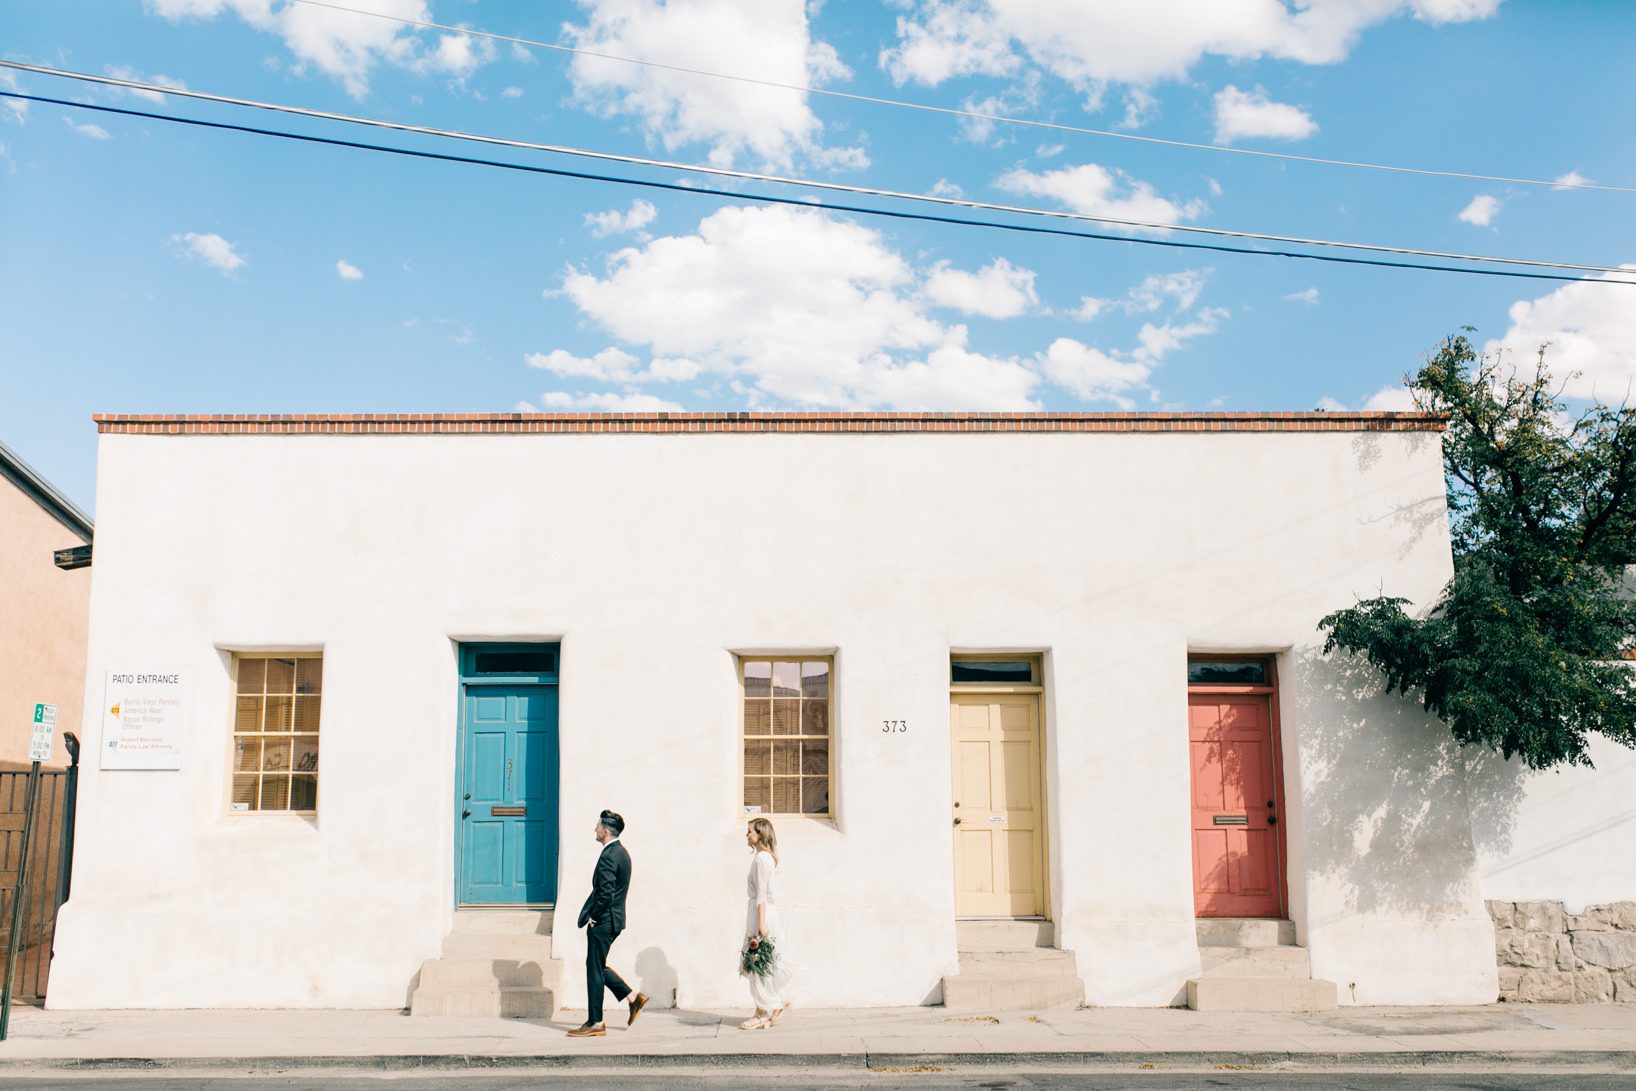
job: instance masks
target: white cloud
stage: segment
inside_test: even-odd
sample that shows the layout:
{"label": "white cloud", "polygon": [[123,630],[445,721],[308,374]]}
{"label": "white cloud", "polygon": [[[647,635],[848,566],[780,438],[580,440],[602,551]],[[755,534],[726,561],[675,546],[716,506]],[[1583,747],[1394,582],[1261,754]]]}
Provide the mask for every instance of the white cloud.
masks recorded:
{"label": "white cloud", "polygon": [[1593,180],[1583,176],[1576,170],[1572,170],[1556,178],[1554,188],[1560,190],[1575,186],[1580,186],[1592,184]]}
{"label": "white cloud", "polygon": [[[0,99],[0,103],[4,108],[4,112],[0,114],[0,119],[19,124],[26,124],[30,103],[25,100],[8,98]],[[0,88],[12,91],[21,91],[20,86],[14,71],[7,69],[0,69]]]}
{"label": "white cloud", "polygon": [[1179,203],[1161,196],[1147,183],[1116,169],[1110,170],[1094,163],[1040,173],[1017,168],[1000,177],[995,184],[1011,192],[1052,198],[1071,209],[1084,214],[1113,219],[1174,223],[1196,219],[1206,208],[1202,200],[1194,199]]}
{"label": "white cloud", "polygon": [[1198,300],[1211,269],[1195,269],[1166,274],[1150,274],[1128,291],[1123,299],[1108,299],[1086,296],[1069,315],[1081,321],[1090,321],[1112,310],[1129,315],[1157,312],[1168,305],[1173,314],[1188,310]]}
{"label": "white cloud", "polygon": [[922,4],[917,17],[900,16],[897,21],[898,46],[881,51],[879,63],[899,85],[912,80],[935,86],[951,78],[968,75],[1011,76],[1023,65],[1020,57],[1014,52],[1010,34],[1002,29],[998,19],[981,0],[944,1]]}
{"label": "white cloud", "polygon": [[82,135],[95,140],[105,141],[110,139],[110,133],[102,126],[91,123],[76,123],[70,118],[65,117],[64,121],[71,128]]}
{"label": "white cloud", "polygon": [[364,279],[364,274],[358,267],[343,259],[336,262],[336,270],[341,279],[348,281],[358,281]]}
{"label": "white cloud", "polygon": [[1474,198],[1457,216],[1460,221],[1483,227],[1489,226],[1502,206],[1502,202],[1494,196],[1483,194]]}
{"label": "white cloud", "polygon": [[1027,77],[983,98],[969,97],[962,103],[961,109],[969,114],[982,116],[960,116],[958,120],[964,139],[977,144],[999,145],[1009,140],[1010,135],[997,140],[994,135],[1000,122],[990,119],[1024,116],[1039,104],[1043,90],[1043,82],[1036,73],[1030,73]]}
{"label": "white cloud", "polygon": [[638,231],[656,219],[655,205],[638,197],[627,211],[612,210],[584,215],[584,223],[596,237],[603,237],[612,234]]}
{"label": "white cloud", "polygon": [[518,99],[524,96],[525,92],[523,88],[516,86],[508,86],[501,91],[501,97],[508,99]]}
{"label": "white cloud", "polygon": [[1411,411],[1415,408],[1412,394],[1406,386],[1399,383],[1383,387],[1367,398],[1362,408],[1368,411],[1391,411],[1404,412]]}
{"label": "white cloud", "polygon": [[432,12],[427,0],[349,0],[348,6],[394,18],[384,19],[370,15],[292,3],[275,6],[274,0],[147,0],[148,8],[168,20],[209,19],[231,12],[260,31],[277,34],[295,57],[298,72],[309,65],[340,82],[350,95],[361,98],[368,92],[370,76],[375,67],[384,63],[426,75],[462,79],[497,55],[491,41],[462,34],[425,33],[392,19],[432,21]]}
{"label": "white cloud", "polygon": [[[1547,344],[1546,363],[1556,380],[1564,384],[1569,397],[1620,404],[1628,398],[1636,404],[1636,296],[1636,288],[1592,281],[1569,284],[1535,300],[1517,301],[1509,310],[1510,327],[1500,338],[1485,343],[1485,352],[1504,351],[1518,367],[1532,367],[1541,346]],[[1625,264],[1627,281],[1636,279],[1636,264]]]}
{"label": "white cloud", "polygon": [[1317,306],[1320,300],[1320,290],[1314,286],[1309,288],[1282,296],[1282,300],[1301,303],[1311,306]]}
{"label": "white cloud", "polygon": [[1090,296],[1086,296],[1081,299],[1080,305],[1069,312],[1070,316],[1080,321],[1092,321],[1107,311],[1109,304],[1108,300]]}
{"label": "white cloud", "polygon": [[549,411],[638,412],[679,412],[684,409],[681,405],[652,395],[632,392],[622,393],[607,393],[571,394],[563,392],[547,392],[540,397],[543,408]]}
{"label": "white cloud", "polygon": [[186,255],[200,261],[225,275],[231,274],[246,264],[247,260],[239,254],[231,243],[216,233],[203,234],[190,232],[185,234],[173,235],[171,241]]}
{"label": "white cloud", "polygon": [[[1399,382],[1381,388],[1365,399],[1362,405],[1358,407],[1361,411],[1378,412],[1407,412],[1415,409],[1412,394],[1408,388]],[[1319,399],[1316,409],[1331,412],[1351,412],[1351,407],[1331,396],[1326,396]]]}
{"label": "white cloud", "polygon": [[1308,138],[1319,130],[1311,117],[1296,106],[1271,101],[1264,88],[1258,86],[1252,91],[1243,91],[1233,85],[1227,85],[1214,98],[1215,122],[1215,143],[1225,145],[1244,138],[1265,138],[1295,141]]}
{"label": "white cloud", "polygon": [[1128,292],[1123,308],[1128,313],[1156,312],[1168,304],[1175,313],[1191,308],[1200,295],[1210,270],[1190,269],[1168,274],[1153,274],[1146,277],[1135,287]]}
{"label": "white cloud", "polygon": [[1218,308],[1205,308],[1188,321],[1167,321],[1162,324],[1145,323],[1138,333],[1136,346],[1130,349],[1109,351],[1089,346],[1074,338],[1057,338],[1040,358],[1041,367],[1048,378],[1086,402],[1108,402],[1126,411],[1135,409],[1135,394],[1152,392],[1149,383],[1152,373],[1168,355],[1195,338],[1216,332],[1228,312]]}
{"label": "white cloud", "polygon": [[[109,76],[126,81],[161,85],[185,90],[186,85],[183,81],[161,74],[145,76],[130,66],[117,65],[108,66],[105,70]],[[118,88],[117,90],[143,100],[156,103],[166,102],[166,96],[160,92],[143,89],[129,88]]]}
{"label": "white cloud", "polygon": [[[601,368],[605,381],[645,383],[701,376],[743,386],[750,404],[927,409],[1037,409],[1033,394],[1040,377],[1025,361],[977,353],[968,346],[966,326],[941,322],[929,314],[921,276],[874,231],[813,209],[729,207],[705,217],[694,234],[662,237],[612,254],[605,275],[570,268],[559,290],[579,309],[582,317],[611,334],[625,349],[604,350],[587,363],[562,351],[535,354],[539,365],[563,373]],[[1015,292],[1023,271],[1004,272],[996,262],[993,275]],[[655,357],[644,372],[631,354],[640,349]]]}
{"label": "white cloud", "polygon": [[701,221],[695,234],[657,238],[613,253],[603,274],[573,268],[546,294],[571,300],[584,321],[608,333],[619,344],[585,358],[562,349],[530,354],[529,363],[568,378],[619,386],[629,395],[658,382],[694,378],[732,390],[753,407],[784,405],[911,409],[1037,409],[1043,379],[1057,383],[1084,401],[1132,407],[1139,396],[1155,396],[1150,377],[1171,353],[1218,329],[1227,312],[1216,308],[1195,309],[1208,269],[1147,277],[1118,300],[1085,302],[1145,317],[1128,348],[1108,349],[1066,337],[1033,354],[997,355],[973,348],[967,325],[939,320],[937,306],[1003,317],[1036,305],[1035,274],[999,259],[972,273],[940,263],[921,269],[887,246],[879,232],[814,209],[724,208]]}
{"label": "white cloud", "polygon": [[952,268],[945,261],[934,265],[927,278],[925,290],[927,297],[936,305],[992,318],[1009,318],[1022,314],[1038,302],[1034,287],[1035,275],[1033,271],[1012,265],[1000,257],[974,274]]}
{"label": "white cloud", "polygon": [[1125,0],[1083,0],[1070,4],[1055,0],[919,0],[897,23],[897,44],[881,52],[880,65],[900,84],[911,80],[932,86],[963,75],[1014,76],[1033,64],[1093,96],[1107,81],[1146,86],[1161,80],[1183,78],[1194,63],[1207,55],[1242,61],[1268,57],[1310,64],[1330,64],[1344,59],[1364,29],[1404,14],[1435,25],[1486,18],[1498,8],[1501,0],[1309,0],[1291,5],[1273,0],[1171,0],[1165,3],[1132,4]]}
{"label": "white cloud", "polygon": [[953,198],[963,198],[965,194],[961,186],[941,177],[930,189],[930,195]]}
{"label": "white cloud", "polygon": [[1156,118],[1159,113],[1159,99],[1143,89],[1134,87],[1127,90],[1124,98],[1126,109],[1125,116],[1116,126],[1121,129],[1132,130],[1142,127]]}
{"label": "white cloud", "polygon": [[578,357],[560,348],[547,353],[532,352],[525,356],[525,361],[529,366],[549,371],[561,377],[590,379],[601,382],[627,382],[633,380],[640,370],[638,358],[616,347],[609,347],[591,357]]}
{"label": "white cloud", "polygon": [[[812,38],[805,0],[578,0],[586,15],[585,23],[562,28],[569,44],[595,52],[689,68],[725,72],[783,84],[813,87],[851,75],[831,45]],[[745,156],[779,169],[819,152],[823,126],[802,94],[576,54],[569,69],[578,101],[606,116],[626,115],[638,118],[648,137],[670,150],[696,142],[710,145],[710,162],[725,166]],[[842,168],[860,162],[861,149],[839,159],[829,158],[823,165]]]}
{"label": "white cloud", "polygon": [[582,379],[605,383],[623,383],[684,382],[697,377],[702,369],[692,360],[676,357],[656,357],[643,369],[638,358],[616,347],[611,346],[590,357],[577,357],[563,349],[555,349],[548,353],[532,352],[525,355],[524,360],[529,366],[550,371],[560,377]]}

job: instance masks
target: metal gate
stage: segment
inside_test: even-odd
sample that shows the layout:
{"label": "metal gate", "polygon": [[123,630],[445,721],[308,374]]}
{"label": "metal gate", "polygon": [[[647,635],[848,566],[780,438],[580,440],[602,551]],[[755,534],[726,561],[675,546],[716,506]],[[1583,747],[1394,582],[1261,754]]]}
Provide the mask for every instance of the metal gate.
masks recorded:
{"label": "metal gate", "polygon": [[[17,968],[12,999],[14,1003],[37,1004],[43,1001],[46,991],[57,910],[67,896],[73,834],[74,797],[77,778],[78,747],[73,747],[71,769],[41,772],[36,802],[26,890],[21,893],[23,900]],[[29,770],[0,770],[0,953],[9,941],[14,899],[18,897],[17,882]]]}

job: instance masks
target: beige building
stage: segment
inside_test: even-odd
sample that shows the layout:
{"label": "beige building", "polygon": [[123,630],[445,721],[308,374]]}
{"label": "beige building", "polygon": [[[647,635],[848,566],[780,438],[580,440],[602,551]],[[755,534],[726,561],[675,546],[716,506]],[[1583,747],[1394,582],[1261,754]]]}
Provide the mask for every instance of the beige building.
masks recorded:
{"label": "beige building", "polygon": [[26,764],[33,706],[40,701],[57,705],[59,733],[52,766],[66,765],[67,757],[59,739],[63,730],[83,734],[82,706],[85,683],[86,638],[91,580],[92,520],[12,451],[0,443],[0,621],[0,767]]}

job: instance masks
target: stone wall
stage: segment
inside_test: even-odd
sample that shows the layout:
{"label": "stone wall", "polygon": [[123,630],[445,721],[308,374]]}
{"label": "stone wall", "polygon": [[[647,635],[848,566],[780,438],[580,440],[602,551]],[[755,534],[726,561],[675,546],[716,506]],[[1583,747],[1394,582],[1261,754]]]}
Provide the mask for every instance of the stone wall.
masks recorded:
{"label": "stone wall", "polygon": [[1636,1003],[1636,900],[1589,907],[1579,914],[1568,913],[1561,901],[1486,902],[1494,922],[1500,1000],[1514,1002]]}

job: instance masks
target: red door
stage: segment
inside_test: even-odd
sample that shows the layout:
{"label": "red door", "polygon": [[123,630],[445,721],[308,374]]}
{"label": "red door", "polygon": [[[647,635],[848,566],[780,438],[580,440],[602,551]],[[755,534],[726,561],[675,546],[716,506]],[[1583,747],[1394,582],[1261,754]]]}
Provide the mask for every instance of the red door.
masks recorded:
{"label": "red door", "polygon": [[1281,917],[1285,916],[1282,841],[1277,821],[1280,801],[1271,694],[1194,692],[1189,695],[1193,844],[1196,914],[1201,917]]}

